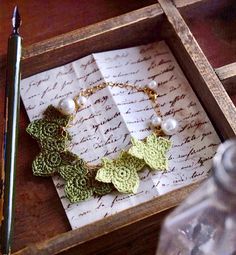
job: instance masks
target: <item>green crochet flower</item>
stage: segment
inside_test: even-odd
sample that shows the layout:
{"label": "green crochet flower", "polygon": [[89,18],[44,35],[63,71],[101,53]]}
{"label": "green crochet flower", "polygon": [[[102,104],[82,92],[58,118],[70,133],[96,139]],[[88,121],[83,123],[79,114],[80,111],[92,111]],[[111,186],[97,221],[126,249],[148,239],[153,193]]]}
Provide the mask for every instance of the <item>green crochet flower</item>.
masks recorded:
{"label": "green crochet flower", "polygon": [[54,152],[52,151],[61,152],[65,151],[69,144],[68,140],[63,137],[56,139],[52,138],[48,137],[50,138],[40,140],[39,144],[41,147],[43,151],[47,151]]}
{"label": "green crochet flower", "polygon": [[68,148],[70,137],[68,133],[64,128],[69,125],[70,117],[62,115],[57,109],[52,106],[49,106],[44,113],[44,119],[36,120],[29,124],[26,130],[31,136],[37,140],[41,148],[41,152],[32,163],[33,174],[37,176],[50,176],[57,172],[59,173],[66,182],[65,189],[65,193],[66,195],[72,203],[82,201],[87,199],[94,195],[98,195],[100,196],[109,193],[114,189],[113,185],[96,181],[95,179],[96,171],[91,170],[89,171],[82,159],[79,159],[77,155],[70,152]]}
{"label": "green crochet flower", "polygon": [[141,170],[144,167],[145,163],[144,161],[132,156],[126,152],[121,152],[120,156],[116,159],[112,160],[105,158],[102,159],[103,167],[99,169],[96,176],[96,180],[106,183],[113,183],[113,184],[118,191],[124,193],[134,193],[137,191],[139,184],[139,177],[137,173],[137,171]]}
{"label": "green crochet flower", "polygon": [[71,120],[69,116],[63,116],[54,106],[49,106],[45,111],[43,119],[34,121],[27,126],[27,132],[38,141],[41,149],[40,153],[33,162],[32,167],[34,175],[39,176],[51,176],[57,171],[66,182],[65,189],[65,193],[68,199],[73,203],[85,200],[94,195],[101,196],[110,193],[115,187],[119,192],[126,193],[135,193],[139,185],[139,177],[137,172],[141,170],[146,164],[155,169],[167,169],[167,162],[166,153],[172,144],[169,140],[159,137],[153,134],[146,138],[146,142],[139,141],[132,137],[132,148],[127,152],[122,152],[118,158],[113,160],[106,159],[102,159],[103,165],[98,171],[90,169],[86,166],[85,162],[76,155],[68,151],[68,147],[70,138],[69,134],[65,129]]}
{"label": "green crochet flower", "polygon": [[94,195],[101,196],[111,193],[114,189],[114,186],[112,184],[108,183],[104,183],[96,180],[97,170],[93,170],[88,172],[89,180],[89,185],[94,188],[93,189]]}
{"label": "green crochet flower", "polygon": [[64,128],[69,124],[70,118],[61,114],[57,109],[52,106],[49,106],[44,113],[44,119],[36,120],[30,123],[26,130],[31,136],[37,140],[41,148],[41,152],[36,158],[33,162],[32,166],[33,174],[37,176],[49,176],[53,174],[58,171],[58,167],[63,165],[70,164],[78,158],[78,156],[68,151],[67,150],[69,143],[69,134]]}
{"label": "green crochet flower", "polygon": [[94,170],[88,170],[85,165],[83,160],[77,160],[77,162],[73,165],[64,166],[59,168],[59,174],[67,181],[65,187],[65,192],[66,196],[70,201],[71,203],[75,203],[86,200],[94,195],[96,195],[101,196],[109,193],[113,190],[113,186],[111,184],[103,183],[99,182],[95,180],[96,171]]}
{"label": "green crochet flower", "polygon": [[93,188],[88,185],[89,184],[88,177],[85,175],[81,173],[81,174],[78,173],[75,177],[66,182],[65,188],[65,192],[66,196],[70,201],[71,203],[75,203],[86,200],[91,197],[92,197],[93,193]]}
{"label": "green crochet flower", "polygon": [[45,119],[50,122],[54,122],[63,127],[66,127],[69,123],[71,120],[71,116],[67,115],[64,115],[58,110],[53,106],[51,105],[49,105],[43,114],[44,118]]}
{"label": "green crochet flower", "polygon": [[57,109],[52,106],[49,106],[44,113],[44,119],[35,120],[29,124],[26,130],[32,137],[36,139],[40,142],[46,139],[56,139],[56,140],[64,138],[64,139],[69,140],[70,138],[68,131],[64,129],[68,124],[70,120],[68,116],[66,117],[61,114]]}
{"label": "green crochet flower", "polygon": [[64,165],[59,168],[58,172],[64,180],[68,181],[74,178],[75,178],[78,173],[81,174],[86,175],[88,173],[88,169],[87,169],[83,160],[82,159],[78,159],[73,163],[68,165]]}
{"label": "green crochet flower", "polygon": [[[53,175],[55,172],[59,171],[59,168],[68,164],[71,164],[72,159],[75,160],[78,158],[76,155],[69,152],[62,152],[52,151],[54,152],[46,151],[42,151],[36,158],[33,162],[32,165],[32,170],[34,175],[36,176],[40,176],[44,177]],[[68,153],[70,154],[71,160],[69,163],[68,161]]]}
{"label": "green crochet flower", "polygon": [[150,134],[146,139],[146,142],[139,141],[139,140],[135,138],[131,138],[131,141],[133,146],[129,149],[128,153],[132,154],[131,155],[140,159],[143,159],[148,166],[153,169],[164,170],[168,169],[168,160],[166,156],[167,151],[170,149],[171,145],[171,141],[162,137],[158,137],[154,134]]}
{"label": "green crochet flower", "polygon": [[62,136],[63,132],[62,128],[56,123],[47,121],[47,120],[42,119],[31,122],[30,124],[29,124],[26,130],[33,138],[40,140],[50,138],[56,138]]}

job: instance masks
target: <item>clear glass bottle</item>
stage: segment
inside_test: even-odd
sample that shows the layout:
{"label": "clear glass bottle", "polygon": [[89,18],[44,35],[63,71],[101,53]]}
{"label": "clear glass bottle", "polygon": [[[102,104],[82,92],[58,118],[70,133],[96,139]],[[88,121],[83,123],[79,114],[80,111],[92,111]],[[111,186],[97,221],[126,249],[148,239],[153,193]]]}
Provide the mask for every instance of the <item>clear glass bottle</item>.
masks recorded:
{"label": "clear glass bottle", "polygon": [[236,255],[236,140],[230,140],[220,145],[213,160],[213,176],[211,177],[186,199],[187,200],[166,218],[160,238],[158,251],[155,255]]}

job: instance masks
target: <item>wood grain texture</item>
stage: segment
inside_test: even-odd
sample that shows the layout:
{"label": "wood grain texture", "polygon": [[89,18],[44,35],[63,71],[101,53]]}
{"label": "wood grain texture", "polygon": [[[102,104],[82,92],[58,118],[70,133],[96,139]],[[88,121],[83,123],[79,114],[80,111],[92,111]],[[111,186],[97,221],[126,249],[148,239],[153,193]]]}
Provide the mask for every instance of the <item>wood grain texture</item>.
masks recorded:
{"label": "wood grain texture", "polygon": [[[110,246],[114,249],[114,239],[121,244],[126,241],[130,236],[138,233],[141,234],[143,230],[148,228],[155,224],[156,227],[160,227],[163,217],[167,213],[164,211],[177,205],[195,189],[199,186],[199,182],[195,184],[192,184],[174,191],[168,193],[150,201],[144,203],[103,219],[97,222],[63,234],[55,237],[40,244],[30,246],[14,254],[17,255],[39,255],[56,254],[64,250],[69,250],[76,246],[76,252],[82,254],[95,254],[96,252],[100,252]],[[93,240],[94,245],[90,246],[85,249],[80,247],[83,243]],[[107,241],[101,242],[101,237],[102,238]],[[98,242],[95,242],[96,239],[100,239]]]}
{"label": "wood grain texture", "polygon": [[56,0],[58,1],[52,0],[42,1],[32,0],[28,1],[22,0],[1,0],[0,25],[1,34],[0,51],[0,55],[6,52],[6,47],[5,43],[11,30],[11,23],[10,21],[13,9],[16,4],[18,5],[23,21],[21,28],[21,33],[24,39],[24,46],[26,47],[36,42],[40,41],[83,27],[96,23],[100,21],[114,17],[157,2],[154,0],[141,0],[137,1],[133,0],[122,0],[118,1],[100,0]]}
{"label": "wood grain texture", "polygon": [[187,24],[193,34],[197,40],[204,53],[213,67],[216,68],[229,64],[236,61],[236,29],[235,31],[236,23],[236,9],[235,0],[206,0],[181,8],[180,12]]}
{"label": "wood grain texture", "polygon": [[214,125],[220,134],[225,138],[234,137],[236,133],[236,109],[230,98],[224,88],[212,67],[203,53],[196,40],[177,9],[170,0],[159,0],[159,2],[168,19],[171,39],[167,39],[171,47],[178,59],[193,88],[196,93]]}
{"label": "wood grain texture", "polygon": [[[149,42],[161,38],[161,33],[164,29],[165,18],[162,10],[156,1],[111,1],[100,0],[82,1],[54,1],[50,0],[44,5],[43,1],[20,1],[21,14],[25,17],[22,29],[25,45],[36,43],[32,46],[26,47],[26,51],[33,53],[28,59],[25,54],[24,67],[24,75],[27,76],[48,68],[60,65],[95,51],[99,51],[135,45]],[[32,176],[31,169],[31,162],[38,153],[38,146],[25,132],[28,121],[23,105],[21,105],[20,134],[17,180],[16,213],[15,223],[14,252],[30,245],[29,248],[20,252],[29,252],[31,248],[35,251],[44,247],[48,244],[53,250],[65,247],[72,232],[56,192],[51,180]],[[157,236],[154,232],[159,230],[160,221],[166,213],[162,214],[145,217],[137,225],[134,220],[131,225],[114,230],[111,235],[100,236],[98,227],[95,234],[97,238],[93,240],[93,232],[88,233],[88,230],[78,231],[75,238],[70,241],[72,246],[79,242],[80,246],[72,248],[62,254],[78,254],[77,250],[84,254],[97,254],[129,255],[139,254],[152,255],[156,245]],[[8,36],[9,16],[14,1],[4,1],[4,11],[0,13],[1,24],[6,24],[0,28],[4,35],[3,39]],[[3,69],[5,62],[1,60],[2,66],[1,75],[0,97],[4,98],[3,81],[4,73]],[[106,21],[102,20],[130,11],[129,15],[125,15]],[[0,100],[0,119],[3,120],[3,100]],[[50,36],[59,35],[65,32],[69,33],[49,40]],[[5,52],[3,45],[5,40],[0,40],[0,49]],[[202,30],[202,25],[198,23],[194,31]],[[203,81],[199,78],[200,72],[195,72],[194,77],[200,79],[200,85]],[[47,41],[42,42],[43,48],[36,42],[43,39]],[[96,3],[96,9],[90,9],[92,4]],[[101,231],[105,229],[105,225],[100,224]],[[124,224],[124,219],[119,220],[117,215],[118,222]],[[41,29],[34,30],[37,23]],[[94,253],[95,249],[101,249],[99,253]],[[75,30],[78,34],[70,33],[71,30]],[[51,50],[44,53],[45,47]],[[61,39],[66,46],[60,45]],[[38,48],[40,55],[34,52]],[[215,54],[212,59],[218,59]],[[106,223],[111,228],[113,224]],[[190,67],[195,63],[189,62]],[[1,131],[3,124],[0,120]],[[87,238],[92,240],[85,243]],[[150,7],[144,5],[152,3]],[[0,54],[4,61],[4,54]],[[91,26],[83,28],[86,24]],[[76,239],[82,234],[81,239]],[[53,254],[48,249],[48,254]],[[118,28],[116,22],[120,22]],[[64,232],[63,236],[57,236]],[[225,122],[224,118],[219,121]],[[134,9],[144,7],[140,10]],[[235,103],[236,98],[232,96]],[[121,2],[125,6],[120,6]],[[48,239],[49,241],[41,243]],[[29,244],[41,242],[38,244]],[[96,22],[100,23],[91,25]],[[65,241],[61,239],[65,237]]]}
{"label": "wood grain texture", "polygon": [[[53,0],[41,1],[33,0],[29,1],[19,0],[2,0],[1,2],[0,22],[1,26],[0,29],[1,33],[0,50],[0,55],[6,54],[6,42],[11,30],[11,25],[10,21],[13,9],[16,4],[19,6],[20,12],[23,20],[23,24],[21,28],[21,33],[24,39],[24,43],[25,47],[37,42],[48,39],[52,37],[72,31],[116,16],[156,3],[156,0],[121,0],[117,1],[101,0],[66,0],[68,1],[60,0]],[[175,0],[178,7],[188,5],[197,0],[185,1],[187,0]]]}
{"label": "wood grain texture", "polygon": [[173,0],[173,1],[177,8],[184,7],[194,4],[200,2],[202,2],[202,0]]}
{"label": "wood grain texture", "polygon": [[[157,25],[161,30],[162,15],[163,13],[158,3],[123,15],[118,17],[113,18],[82,28],[73,31],[32,45],[25,48],[23,52],[22,69],[22,78],[27,77],[34,74],[72,61],[94,52],[103,51],[118,48],[127,47],[149,42],[158,39],[158,34],[152,33],[152,31]],[[4,69],[4,65],[0,63],[1,73]]]}
{"label": "wood grain texture", "polygon": [[27,59],[56,50],[61,48],[65,49],[69,45],[71,45],[87,39],[93,38],[106,33],[112,30],[130,26],[130,25],[138,23],[156,16],[160,16],[163,12],[158,3],[150,6],[139,9],[120,16],[105,20],[80,29],[74,30],[65,34],[37,43],[34,44],[26,48],[23,55],[23,60]]}
{"label": "wood grain texture", "polygon": [[216,73],[217,74],[219,78],[222,82],[226,90],[229,95],[235,95],[236,93],[236,62],[225,66],[223,66],[219,68],[215,69]]}
{"label": "wood grain texture", "polygon": [[[67,232],[70,228],[66,216],[50,178],[49,179],[39,178],[32,176],[31,165],[33,159],[38,153],[38,146],[25,132],[28,121],[23,105],[21,105],[20,134],[18,162],[17,180],[16,187],[17,191],[16,202],[15,232],[13,246],[13,251],[16,251],[31,243],[35,243],[46,240],[61,233]],[[28,71],[28,75],[33,74],[39,67],[47,70],[49,61],[54,61],[52,67],[77,58],[94,51],[110,49],[117,47],[124,47],[128,44],[133,44],[149,42],[150,38],[157,38],[152,32],[152,27],[160,24],[159,16],[160,8],[151,8],[154,12],[150,11],[148,6],[147,11],[135,11],[128,15],[113,19],[106,22],[102,22],[96,25],[91,25],[93,29],[92,37],[86,40],[82,40],[77,43],[77,38],[65,35],[63,37],[65,41],[71,41],[71,44],[67,44],[67,47],[59,47],[59,49],[48,52],[37,55],[32,58],[24,58],[23,65],[23,75]],[[87,35],[92,35],[90,29],[86,28],[78,30],[82,33],[77,35],[87,39]],[[107,25],[110,29],[107,32],[97,35],[96,31],[100,31],[99,24],[103,26],[105,30]],[[52,40],[49,40],[49,44],[58,40],[58,37]],[[114,29],[118,23],[122,25],[119,29]],[[41,50],[45,48],[45,42],[43,42]],[[28,68],[24,66],[28,59]],[[124,33],[128,33],[126,37],[123,37]],[[0,75],[3,79],[3,70]],[[3,88],[0,92],[3,95]],[[126,25],[127,22],[133,24]],[[155,16],[154,21],[151,17]]]}
{"label": "wood grain texture", "polygon": [[79,29],[70,32],[39,43],[36,43],[26,48],[23,52],[23,77],[25,77],[50,68],[67,63],[91,53],[108,50],[116,48],[126,47],[156,39],[157,35],[151,33],[152,28],[161,20],[162,11],[158,3],[123,15],[118,17],[116,17]]}

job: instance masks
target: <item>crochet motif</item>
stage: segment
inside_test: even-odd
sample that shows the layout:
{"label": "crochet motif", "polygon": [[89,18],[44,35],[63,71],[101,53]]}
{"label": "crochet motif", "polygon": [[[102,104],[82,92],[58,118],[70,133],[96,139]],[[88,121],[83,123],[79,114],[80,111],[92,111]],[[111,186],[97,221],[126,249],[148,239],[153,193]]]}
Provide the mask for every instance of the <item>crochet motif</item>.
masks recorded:
{"label": "crochet motif", "polygon": [[171,141],[162,137],[158,137],[154,134],[150,134],[146,139],[146,142],[139,141],[139,140],[135,138],[131,138],[131,141],[133,146],[128,151],[131,155],[140,159],[143,159],[148,166],[153,169],[162,170],[166,170],[168,167],[168,160],[166,156],[167,151],[170,149],[171,145]]}
{"label": "crochet motif", "polygon": [[79,202],[87,199],[93,196],[93,195],[97,195],[101,196],[109,193],[114,189],[112,185],[104,183],[99,182],[95,180],[95,176],[96,174],[95,170],[93,171],[89,171],[86,167],[83,160],[79,159],[75,162],[75,164],[74,165],[70,165],[64,166],[59,168],[59,173],[66,181],[65,190],[65,194],[72,204],[73,203]]}
{"label": "crochet motif", "polygon": [[139,184],[139,178],[137,172],[138,171],[142,169],[145,165],[144,161],[134,157],[127,153],[128,152],[123,151],[117,159],[111,160],[104,158],[102,159],[103,167],[98,170],[96,177],[97,180],[106,183],[113,183],[113,184],[118,191],[124,193],[134,193],[137,191]]}
{"label": "crochet motif", "polygon": [[63,139],[70,140],[69,132],[65,130],[65,128],[68,124],[70,120],[68,117],[66,118],[62,115],[61,119],[58,118],[58,114],[59,114],[55,108],[54,109],[55,114],[56,116],[54,120],[52,115],[53,113],[51,106],[46,109],[44,116],[44,119],[36,120],[30,123],[27,128],[26,131],[34,138],[38,140],[43,142],[44,139],[48,139],[49,138],[57,140],[59,139]]}
{"label": "crochet motif", "polygon": [[65,165],[60,167],[58,171],[62,178],[66,181],[68,181],[74,178],[78,173],[86,175],[88,171],[85,166],[84,161],[81,159],[77,159],[75,162],[69,165]]}
{"label": "crochet motif", "polygon": [[43,115],[46,120],[57,123],[59,125],[62,127],[66,127],[69,123],[71,121],[71,117],[70,116],[66,116],[60,113],[56,108],[51,105],[46,109],[46,110]]}
{"label": "crochet motif", "polygon": [[70,117],[62,115],[56,108],[50,106],[45,110],[44,119],[36,120],[29,124],[26,130],[32,137],[38,141],[41,151],[32,164],[33,174],[37,176],[50,176],[57,173],[65,180],[65,193],[67,198],[73,203],[88,199],[93,196],[101,196],[109,193],[114,190],[114,186],[119,192],[126,193],[135,193],[139,185],[139,177],[137,172],[144,168],[147,165],[153,169],[164,170],[168,168],[168,161],[166,157],[166,153],[169,149],[171,145],[170,141],[162,137],[158,137],[154,134],[148,136],[145,142],[132,138],[132,146],[128,152],[122,151],[117,159],[111,160],[104,158],[102,160],[102,167],[99,169],[92,169],[88,167],[82,159],[68,150],[69,143],[71,139],[69,134],[65,129],[68,125],[71,119]]}
{"label": "crochet motif", "polygon": [[49,106],[44,113],[44,119],[36,120],[29,124],[26,130],[31,136],[37,140],[41,149],[40,153],[33,162],[32,165],[33,174],[37,176],[50,176],[58,172],[66,182],[65,187],[65,193],[68,199],[73,203],[88,199],[93,195],[101,196],[111,192],[114,188],[113,185],[99,182],[95,180],[96,171],[89,171],[86,166],[83,160],[76,155],[67,150],[69,143],[70,137],[65,128],[70,123],[70,118],[63,115],[55,108],[53,106]]}
{"label": "crochet motif", "polygon": [[46,110],[44,114],[44,119],[34,121],[28,125],[26,130],[31,136],[37,140],[40,146],[42,151],[36,158],[33,162],[32,166],[33,174],[37,176],[49,176],[55,173],[61,165],[62,166],[68,164],[68,157],[70,158],[70,162],[75,160],[78,156],[66,151],[69,143],[69,135],[67,131],[62,128],[69,124],[69,118],[62,115],[53,107],[49,106]]}

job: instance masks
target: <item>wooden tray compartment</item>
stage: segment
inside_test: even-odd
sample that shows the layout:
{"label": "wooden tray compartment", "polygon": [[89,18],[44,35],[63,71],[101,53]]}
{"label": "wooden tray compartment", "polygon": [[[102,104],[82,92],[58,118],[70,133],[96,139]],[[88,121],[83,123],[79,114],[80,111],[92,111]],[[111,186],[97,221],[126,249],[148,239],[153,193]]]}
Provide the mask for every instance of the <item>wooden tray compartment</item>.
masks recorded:
{"label": "wooden tray compartment", "polygon": [[[38,152],[36,144],[24,133],[27,121],[26,113],[23,109],[21,113],[20,148],[19,155],[21,159],[17,175],[17,183],[16,224],[14,246],[15,254],[92,254],[107,254],[120,249],[129,240],[134,242],[134,246],[130,248],[130,254],[137,254],[137,248],[140,254],[147,254],[147,241],[146,236],[150,234],[154,237],[151,248],[155,248],[160,224],[169,209],[180,203],[198,184],[190,185],[109,217],[105,219],[73,231],[69,231],[69,226],[64,211],[51,181],[31,176],[31,161]],[[234,136],[236,131],[236,110],[215,72],[204,55],[177,9],[170,0],[159,0],[159,3],[83,28],[74,31],[28,47],[24,50],[23,61],[23,78],[34,74],[69,62],[91,53],[132,46],[151,42],[155,40],[165,39],[169,45],[205,109],[222,139]],[[137,239],[141,245],[137,247]]]}
{"label": "wooden tray compartment", "polygon": [[[199,44],[209,61],[215,69],[218,76],[223,83],[226,90],[233,99],[236,92],[236,88],[235,84],[236,78],[236,33],[235,29],[236,21],[236,8],[234,0],[225,0],[219,1],[209,0],[207,1],[199,1],[194,4],[186,6],[180,10],[180,12]],[[203,26],[199,24],[205,24]]]}
{"label": "wooden tray compartment", "polygon": [[218,68],[231,63],[236,62],[236,33],[235,29],[236,23],[236,8],[235,1],[231,0],[223,0],[219,1],[211,0],[196,2],[194,5],[189,5],[181,9],[180,12],[199,44],[203,51],[214,68]]}

